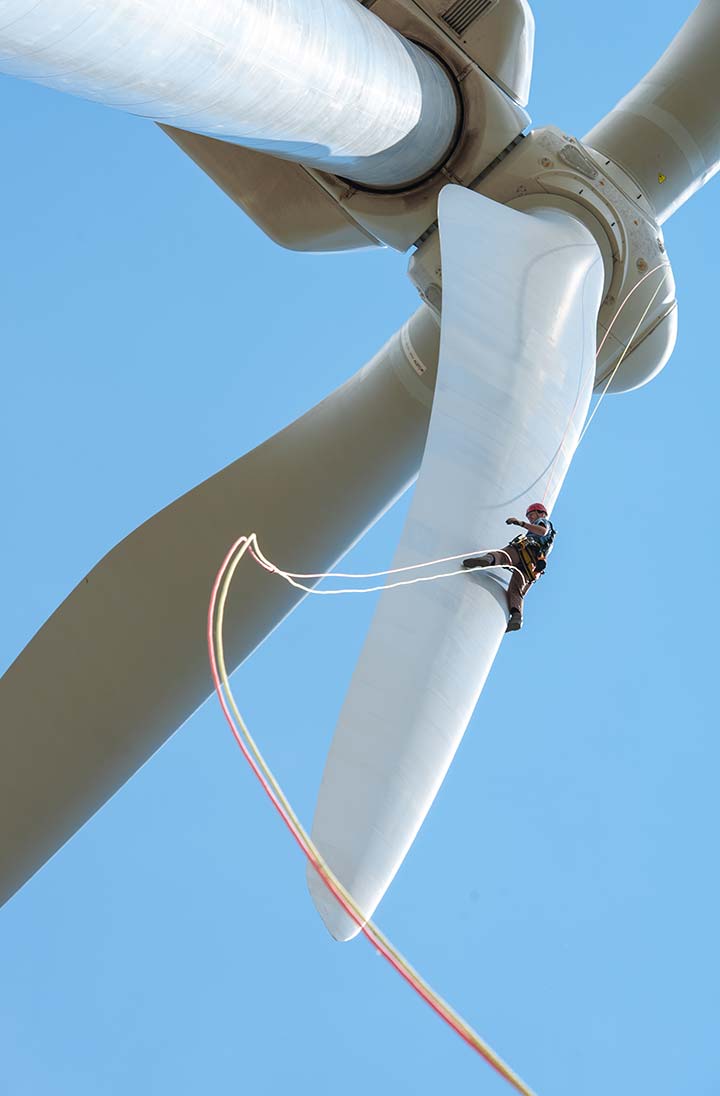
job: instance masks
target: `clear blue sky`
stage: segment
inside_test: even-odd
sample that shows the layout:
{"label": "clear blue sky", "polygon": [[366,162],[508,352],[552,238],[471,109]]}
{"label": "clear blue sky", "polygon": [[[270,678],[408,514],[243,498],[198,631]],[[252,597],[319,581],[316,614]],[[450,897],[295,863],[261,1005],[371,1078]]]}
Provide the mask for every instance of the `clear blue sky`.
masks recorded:
{"label": "clear blue sky", "polygon": [[[549,575],[531,596],[524,631],[505,642],[451,774],[377,918],[392,940],[543,1096],[718,1095],[718,962],[716,634],[717,440],[716,296],[720,185],[716,180],[665,226],[681,304],[679,345],[663,375],[643,391],[606,401],[576,459],[554,515],[560,532]],[[387,250],[330,257],[287,254],[270,242],[150,123],[2,78],[2,380],[0,452],[3,471],[0,668],[4,668],[84,573],[121,537],[173,498],[273,433],[355,371],[416,306],[403,257]],[[305,892],[303,863],[246,769],[213,701],[208,703],[151,761],[0,913],[0,1066],[7,1096],[89,1096],[312,1093],[502,1093],[510,1090],[429,1012],[364,942],[336,945],[326,934]],[[234,678],[239,704],[304,818],[309,822],[327,745],[373,608],[370,599],[321,599],[301,607]],[[538,9],[532,117],[581,136],[654,61],[692,6],[609,0],[599,10],[565,2]],[[387,566],[403,521],[400,504],[349,558],[358,570]]]}

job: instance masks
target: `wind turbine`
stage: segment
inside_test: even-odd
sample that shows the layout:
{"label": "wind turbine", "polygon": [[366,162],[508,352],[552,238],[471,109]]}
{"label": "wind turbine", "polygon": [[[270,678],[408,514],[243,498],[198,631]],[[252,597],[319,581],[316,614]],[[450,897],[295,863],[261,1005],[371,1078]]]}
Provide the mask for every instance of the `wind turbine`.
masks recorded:
{"label": "wind turbine", "polygon": [[[596,380],[603,385],[628,347],[612,388],[634,387],[658,371],[672,348],[676,310],[659,224],[717,168],[717,5],[704,0],[653,73],[580,143],[552,129],[529,133],[524,109],[531,65],[532,16],[523,3],[423,6],[377,3],[371,12],[351,2],[320,7],[246,5],[181,8],[126,3],[81,21],[74,4],[29,4],[3,5],[0,53],[4,68],[173,123],[173,137],[280,242],[298,248],[417,245],[410,272],[426,303],[362,373],[298,422],[152,519],[105,558],[55,614],[6,675],[0,691],[5,772],[14,776],[3,800],[4,834],[13,834],[4,861],[5,894],[11,893],[95,810],[201,701],[209,689],[200,627],[210,575],[236,528],[240,506],[270,555],[305,570],[326,570],[422,470],[396,566],[495,540],[506,502],[545,492],[552,502],[568,467]],[[502,596],[493,580],[473,579],[455,589],[382,599],[342,715],[319,803],[314,835],[338,874],[370,915],[405,854],[451,759],[504,632]],[[230,623],[229,650],[237,664],[296,603],[296,595],[254,575],[243,589],[244,613]],[[594,375],[595,326],[604,331],[635,285],[655,290],[654,265],[665,280],[654,302],[638,288],[612,329]],[[320,891],[314,895],[334,936],[352,934],[338,911]],[[27,711],[27,685],[41,676],[48,691]],[[280,479],[284,505],[268,513],[265,501]],[[313,60],[307,95],[301,94],[304,58]],[[155,10],[160,21],[139,29],[138,19]],[[464,188],[443,193],[436,231],[438,196],[448,181]],[[442,310],[439,384],[434,381]],[[48,762],[41,771],[30,762],[40,751]],[[166,551],[182,539],[182,558]]]}

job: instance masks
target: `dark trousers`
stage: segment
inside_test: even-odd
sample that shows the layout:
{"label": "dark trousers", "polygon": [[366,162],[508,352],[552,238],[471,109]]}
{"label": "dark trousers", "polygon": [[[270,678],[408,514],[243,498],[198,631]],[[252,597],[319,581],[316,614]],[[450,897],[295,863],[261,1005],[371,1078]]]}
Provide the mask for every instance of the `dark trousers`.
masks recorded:
{"label": "dark trousers", "polygon": [[511,578],[507,593],[508,604],[511,612],[519,612],[522,617],[523,609],[523,599],[532,583],[526,579],[519,555],[514,545],[508,544],[502,549],[496,550],[492,553],[495,564],[509,563],[514,568],[511,573]]}

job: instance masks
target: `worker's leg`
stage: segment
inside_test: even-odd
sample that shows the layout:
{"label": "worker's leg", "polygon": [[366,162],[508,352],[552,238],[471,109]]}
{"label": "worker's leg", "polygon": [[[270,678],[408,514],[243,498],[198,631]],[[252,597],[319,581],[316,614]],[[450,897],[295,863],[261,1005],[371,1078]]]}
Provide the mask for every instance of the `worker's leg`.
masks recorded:
{"label": "worker's leg", "polygon": [[471,569],[479,567],[486,567],[495,565],[496,562],[501,563],[503,562],[502,558],[497,559],[494,553],[490,552],[480,556],[467,558],[462,561],[462,566],[467,569]]}
{"label": "worker's leg", "polygon": [[508,606],[511,612],[518,612],[522,617],[523,605],[523,601],[526,584],[520,575],[515,571],[513,571],[507,593]]}
{"label": "worker's leg", "polygon": [[505,548],[476,557],[470,557],[463,560],[463,567],[469,569],[478,567],[499,566],[512,566],[511,578],[507,593],[507,597],[510,614],[507,630],[511,631],[520,630],[522,622],[523,597],[529,585],[520,567],[520,560],[516,550],[512,545],[507,544]]}
{"label": "worker's leg", "polygon": [[520,568],[520,560],[515,548],[509,545],[505,549],[503,553],[513,568],[507,594],[508,605],[510,613],[510,617],[507,631],[519,630],[522,625],[523,603],[524,596],[529,586]]}

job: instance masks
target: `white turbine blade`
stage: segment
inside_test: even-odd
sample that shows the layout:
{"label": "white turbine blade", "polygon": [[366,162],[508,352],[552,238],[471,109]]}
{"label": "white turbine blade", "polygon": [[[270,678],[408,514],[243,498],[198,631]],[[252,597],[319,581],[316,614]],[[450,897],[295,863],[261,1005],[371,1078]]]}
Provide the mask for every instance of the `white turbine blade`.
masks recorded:
{"label": "white turbine blade", "polygon": [[[243,532],[257,531],[262,548],[282,567],[311,572],[327,570],[402,492],[417,474],[429,420],[439,335],[434,317],[423,307],[355,377],[285,430],[185,495],[133,532],[97,565],[50,618],[0,681],[0,901],[4,900],[47,860],[148,758],[212,691],[205,640],[205,619],[212,580],[229,545]],[[297,603],[300,593],[250,563],[239,571],[229,607],[226,643],[230,664],[236,667]],[[428,370],[418,377],[419,356]]]}
{"label": "white turbine blade", "polygon": [[[603,282],[602,259],[590,233],[570,216],[553,209],[521,213],[454,185],[441,192],[439,216],[443,275],[443,308],[439,372],[427,443],[412,504],[393,566],[400,567],[477,549],[504,545],[516,531],[504,525],[506,516],[523,516],[528,503],[539,497],[551,505],[568,468],[589,403],[594,375],[595,329]],[[312,833],[321,853],[367,917],[371,916],[406,854],[438,790],[464,732],[505,631],[507,617],[505,589],[497,578],[475,572],[383,593],[339,718],[320,790]],[[332,936],[345,941],[359,931],[311,869],[307,877],[313,898]]]}
{"label": "white turbine blade", "polygon": [[177,4],[176,0],[114,0],[100,4],[79,0],[1,0],[0,5],[0,70],[182,129],[201,133],[316,166],[371,185],[400,185],[424,175],[441,163],[454,138],[458,107],[451,81],[443,66],[427,51],[402,37],[356,0],[201,0]]}
{"label": "white turbine blade", "polygon": [[715,0],[702,0],[658,61],[640,82],[583,138],[584,142],[627,171],[640,189],[630,197],[646,196],[653,208],[661,224],[720,169],[720,4]]}

